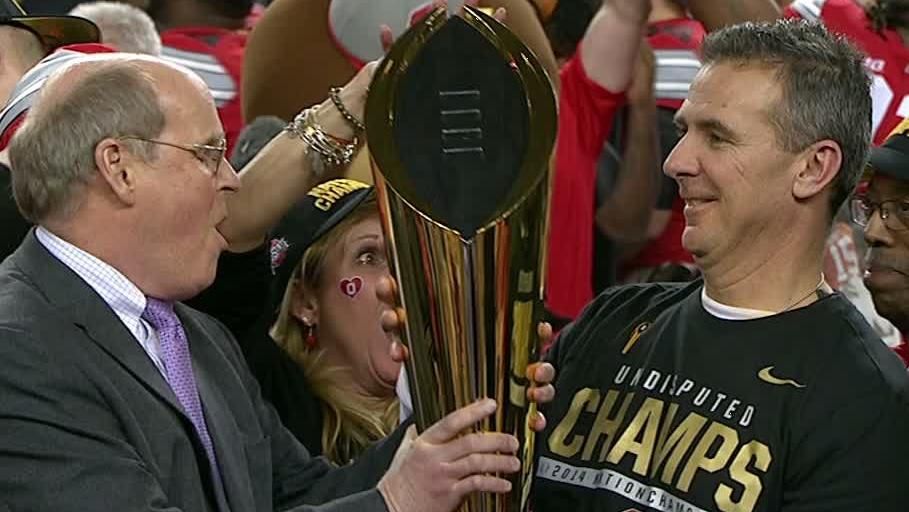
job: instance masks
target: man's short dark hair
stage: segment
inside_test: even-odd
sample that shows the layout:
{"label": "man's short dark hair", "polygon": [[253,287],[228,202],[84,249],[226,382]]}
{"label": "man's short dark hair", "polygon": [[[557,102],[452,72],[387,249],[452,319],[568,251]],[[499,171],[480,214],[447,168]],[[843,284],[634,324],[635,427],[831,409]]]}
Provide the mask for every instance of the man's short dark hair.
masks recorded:
{"label": "man's short dark hair", "polygon": [[830,139],[840,144],[843,156],[841,167],[835,179],[831,196],[831,218],[854,189],[865,165],[871,142],[871,114],[870,79],[863,65],[863,55],[843,37],[831,34],[821,24],[798,20],[781,20],[771,23],[747,23],[726,28],[709,35],[702,46],[702,61],[704,65],[727,64],[746,66],[766,66],[774,69],[782,90],[782,101],[770,110],[770,119],[777,133],[777,139],[786,151],[797,152],[820,140]]}
{"label": "man's short dark hair", "polygon": [[556,58],[567,58],[574,54],[588,27],[603,0],[559,0],[549,20],[545,23],[544,28]]}

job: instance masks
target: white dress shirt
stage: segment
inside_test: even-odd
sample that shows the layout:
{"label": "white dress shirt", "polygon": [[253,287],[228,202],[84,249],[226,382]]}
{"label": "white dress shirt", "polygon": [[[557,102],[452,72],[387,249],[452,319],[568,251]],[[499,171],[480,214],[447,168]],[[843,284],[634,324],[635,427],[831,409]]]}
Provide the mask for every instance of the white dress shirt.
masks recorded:
{"label": "white dress shirt", "polygon": [[161,359],[158,338],[153,328],[141,317],[146,307],[146,297],[133,283],[115,268],[39,226],[36,230],[36,236],[40,243],[55,257],[74,272],[94,290],[114,312],[137,341],[161,373],[166,376]]}

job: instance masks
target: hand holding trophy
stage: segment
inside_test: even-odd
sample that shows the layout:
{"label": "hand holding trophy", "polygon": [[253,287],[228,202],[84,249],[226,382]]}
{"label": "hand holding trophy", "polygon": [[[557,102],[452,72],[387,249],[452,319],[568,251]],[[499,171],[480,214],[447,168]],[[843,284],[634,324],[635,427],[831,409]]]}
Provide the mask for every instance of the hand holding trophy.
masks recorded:
{"label": "hand holding trophy", "polygon": [[542,290],[548,208],[549,160],[556,133],[556,105],[550,81],[532,53],[498,21],[467,5],[459,16],[447,17],[444,7],[435,10],[398,39],[375,71],[366,108],[366,125],[382,219],[391,250],[391,266],[398,283],[396,300],[406,312],[400,335],[409,355],[406,366],[414,403],[416,427],[425,434],[437,434],[435,425],[449,414],[489,396],[498,406],[471,425],[474,432],[498,432],[515,436],[522,467],[506,494],[471,494],[460,510],[472,512],[525,511],[533,472],[535,399],[552,397],[552,386],[533,390],[534,380],[551,381],[552,366],[538,367],[538,325],[543,315]]}

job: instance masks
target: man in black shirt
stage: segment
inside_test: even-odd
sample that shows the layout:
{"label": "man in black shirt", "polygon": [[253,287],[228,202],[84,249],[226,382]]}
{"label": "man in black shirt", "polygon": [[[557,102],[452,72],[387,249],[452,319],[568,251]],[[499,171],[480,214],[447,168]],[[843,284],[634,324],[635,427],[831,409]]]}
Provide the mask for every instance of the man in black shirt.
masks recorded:
{"label": "man in black shirt", "polygon": [[548,356],[558,370],[556,400],[545,409],[549,425],[539,440],[533,511],[802,511],[905,510],[909,497],[909,381],[897,358],[883,345],[853,306],[826,286],[821,271],[824,242],[832,217],[858,180],[869,147],[871,107],[869,85],[859,52],[818,25],[785,21],[735,26],[710,35],[703,47],[703,65],[675,122],[682,137],[665,164],[665,172],[678,182],[687,220],[682,242],[702,269],[705,280],[686,285],[629,286],[605,291],[561,336]]}

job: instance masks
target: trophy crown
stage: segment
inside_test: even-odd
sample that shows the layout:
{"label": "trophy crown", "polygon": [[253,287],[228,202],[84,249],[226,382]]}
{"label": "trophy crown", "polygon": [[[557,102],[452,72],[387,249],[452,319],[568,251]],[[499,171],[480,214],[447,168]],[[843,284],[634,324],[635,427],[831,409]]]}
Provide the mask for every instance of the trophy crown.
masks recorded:
{"label": "trophy crown", "polygon": [[418,211],[468,240],[521,203],[547,174],[547,166],[539,164],[548,160],[556,135],[556,104],[550,80],[532,52],[504,26],[478,9],[466,7],[461,15],[448,17],[443,7],[435,10],[399,38],[377,70],[370,88],[366,111],[367,138],[374,163],[390,186]]}

